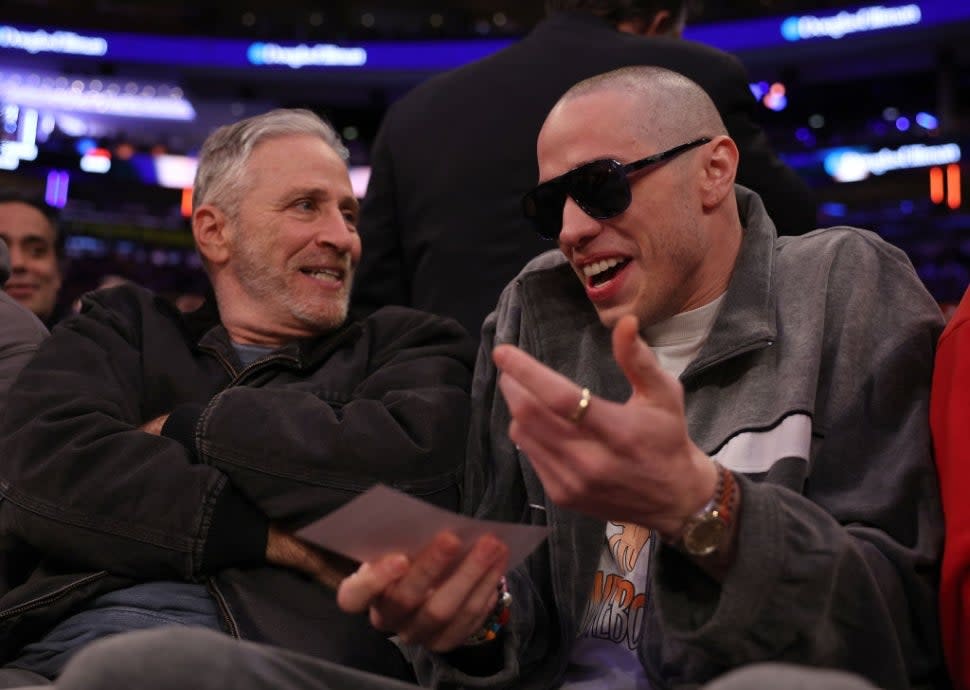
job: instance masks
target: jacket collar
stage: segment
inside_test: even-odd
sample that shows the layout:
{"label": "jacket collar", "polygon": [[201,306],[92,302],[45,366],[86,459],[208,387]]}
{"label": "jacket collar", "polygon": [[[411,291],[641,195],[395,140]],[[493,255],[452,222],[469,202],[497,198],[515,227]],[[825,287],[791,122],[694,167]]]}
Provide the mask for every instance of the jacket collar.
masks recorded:
{"label": "jacket collar", "polygon": [[190,341],[199,344],[204,335],[214,327],[220,324],[220,316],[214,293],[211,287],[207,287],[202,306],[191,312],[182,314],[181,323]]}
{"label": "jacket collar", "polygon": [[735,189],[741,223],[744,230],[740,249],[725,297],[708,338],[698,355],[683,373],[682,378],[686,379],[723,360],[773,343],[777,337],[776,298],[771,288],[774,267],[776,231],[759,196],[747,188],[737,185]]}
{"label": "jacket collar", "polygon": [[[234,361],[238,360],[227,331],[221,322],[217,303],[211,288],[207,293],[203,305],[193,312],[183,315],[182,324],[190,340],[197,348],[215,350]],[[349,339],[353,339],[362,328],[360,320],[352,314],[341,326],[334,330],[318,336],[293,341],[276,350],[275,355],[296,361],[301,369],[316,366],[319,362],[328,357],[343,343]]]}
{"label": "jacket collar", "polygon": [[[534,339],[535,354],[542,360],[565,375],[584,381],[600,381],[604,392],[611,391],[618,396],[629,395],[622,375],[610,356],[610,334],[601,325],[595,311],[562,255],[555,249],[536,261],[536,270],[524,273],[519,279],[524,310],[529,313],[527,330]],[[736,184],[735,191],[744,234],[736,263],[722,304],[707,341],[696,358],[683,373],[682,379],[686,379],[721,361],[771,344],[777,337],[776,298],[771,289],[775,251],[776,232],[760,198],[747,188]]]}

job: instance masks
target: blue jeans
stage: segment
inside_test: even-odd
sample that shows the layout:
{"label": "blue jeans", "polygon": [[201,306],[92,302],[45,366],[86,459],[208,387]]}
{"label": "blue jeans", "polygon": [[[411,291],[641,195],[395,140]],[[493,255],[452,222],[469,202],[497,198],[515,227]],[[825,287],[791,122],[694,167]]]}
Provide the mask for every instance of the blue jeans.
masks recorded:
{"label": "blue jeans", "polygon": [[[61,621],[41,639],[25,646],[17,659],[6,664],[6,668],[27,670],[49,679],[55,678],[74,654],[87,644],[109,635],[170,625],[191,625],[221,631],[218,607],[203,584],[161,581],[141,584],[102,595],[93,600],[82,610]],[[3,687],[3,671],[0,669],[0,687]]]}

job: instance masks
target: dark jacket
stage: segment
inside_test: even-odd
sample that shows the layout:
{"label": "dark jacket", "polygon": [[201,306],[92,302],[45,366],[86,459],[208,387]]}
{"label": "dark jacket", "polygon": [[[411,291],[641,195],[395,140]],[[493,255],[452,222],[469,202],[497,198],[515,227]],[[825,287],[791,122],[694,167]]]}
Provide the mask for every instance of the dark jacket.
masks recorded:
{"label": "dark jacket", "polygon": [[[34,355],[39,344],[48,334],[47,329],[35,315],[0,289],[0,415],[2,417],[9,389],[19,373]],[[0,592],[5,591],[11,581],[18,581],[24,577],[19,550],[15,542],[0,538]],[[1,288],[9,276],[9,257],[6,245],[0,238],[0,288]]]}
{"label": "dark jacket", "polygon": [[1,416],[6,403],[7,392],[20,372],[33,356],[39,344],[48,334],[47,329],[35,315],[0,289],[0,414]]}
{"label": "dark jacket", "polygon": [[580,80],[624,66],[652,65],[677,71],[698,83],[711,96],[740,152],[739,183],[758,191],[777,226],[786,234],[799,234],[815,228],[815,207],[809,187],[772,152],[764,132],[754,119],[756,106],[746,72],[736,57],[708,46],[675,38],[637,36],[620,32],[604,20],[585,14],[561,13],[544,20],[521,41],[482,60],[430,79],[390,107],[372,150],[372,173],[358,228],[365,248],[353,300],[366,308],[398,303],[456,318],[477,338],[484,316],[492,310],[502,289],[531,258],[555,246],[537,236],[521,214],[520,198],[537,183],[536,139],[549,110],[567,89]]}
{"label": "dark jacket", "polygon": [[[468,391],[473,354],[467,335],[455,323],[403,308],[387,308],[321,337],[293,343],[242,368],[213,307],[185,316],[142,288],[124,286],[86,296],[82,314],[57,327],[14,387],[0,434],[0,533],[20,540],[38,553],[39,563],[29,580],[0,598],[0,659],[5,659],[94,595],[139,581],[164,579],[206,581],[223,612],[226,630],[239,637],[267,642],[363,668],[400,675],[401,660],[394,647],[370,627],[364,617],[339,613],[332,593],[295,572],[264,564],[268,519],[291,530],[320,517],[378,481],[455,510],[467,427]],[[144,433],[139,426],[171,411],[162,436]]]}

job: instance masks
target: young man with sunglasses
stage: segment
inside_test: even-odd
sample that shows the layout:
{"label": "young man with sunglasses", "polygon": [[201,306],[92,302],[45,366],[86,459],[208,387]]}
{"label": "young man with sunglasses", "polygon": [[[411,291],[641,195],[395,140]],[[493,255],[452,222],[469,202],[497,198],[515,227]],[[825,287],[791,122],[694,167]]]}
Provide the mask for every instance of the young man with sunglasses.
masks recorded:
{"label": "young man with sunglasses", "polygon": [[[507,288],[486,326],[473,386],[473,414],[463,506],[481,517],[549,526],[547,542],[508,573],[506,545],[488,535],[469,545],[445,531],[412,559],[396,553],[363,565],[339,585],[338,603],[409,645],[421,682],[437,687],[596,690],[705,687],[709,690],[799,690],[942,688],[934,583],[943,532],[927,422],[929,381],[942,317],[903,253],[865,231],[842,227],[780,240],[757,194],[734,184],[739,155],[711,101],[697,85],[676,73],[656,68],[628,68],[577,84],[552,110],[539,136],[540,185],[527,195],[523,207],[541,234],[557,238],[561,252],[537,257]],[[155,633],[104,644],[67,669],[63,690],[138,686],[145,690],[183,687],[292,690],[403,687],[303,657],[201,633]]]}
{"label": "young man with sunglasses", "polygon": [[836,228],[780,239],[757,194],[735,184],[739,155],[710,99],[698,85],[673,71],[644,67],[623,69],[582,82],[566,93],[547,118],[538,139],[539,183],[522,204],[540,234],[557,240],[560,251],[534,259],[506,289],[485,327],[473,392],[473,425],[466,464],[465,505],[482,517],[548,525],[548,543],[505,577],[511,595],[510,618],[489,644],[462,645],[488,617],[502,560],[495,545],[483,539],[465,557],[444,534],[410,564],[395,556],[365,565],[342,584],[339,601],[350,610],[369,610],[372,621],[437,654],[419,653],[419,677],[428,682],[474,687],[655,688],[702,684],[746,663],[781,661],[853,672],[886,689],[936,686],[942,673],[934,602],[942,523],[927,421],[929,382],[941,314],[903,253],[865,230]]}

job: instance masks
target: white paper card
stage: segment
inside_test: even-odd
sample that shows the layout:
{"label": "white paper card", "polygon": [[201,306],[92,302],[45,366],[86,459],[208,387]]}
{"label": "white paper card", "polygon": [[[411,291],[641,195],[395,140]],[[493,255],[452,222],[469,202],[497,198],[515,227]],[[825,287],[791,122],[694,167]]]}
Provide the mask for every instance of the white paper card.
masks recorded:
{"label": "white paper card", "polygon": [[392,552],[414,557],[442,530],[449,530],[459,537],[467,552],[481,535],[492,534],[509,547],[509,570],[521,563],[545,538],[549,529],[545,527],[480,520],[450,512],[383,485],[378,484],[325,517],[297,531],[295,536],[358,561],[373,560]]}

